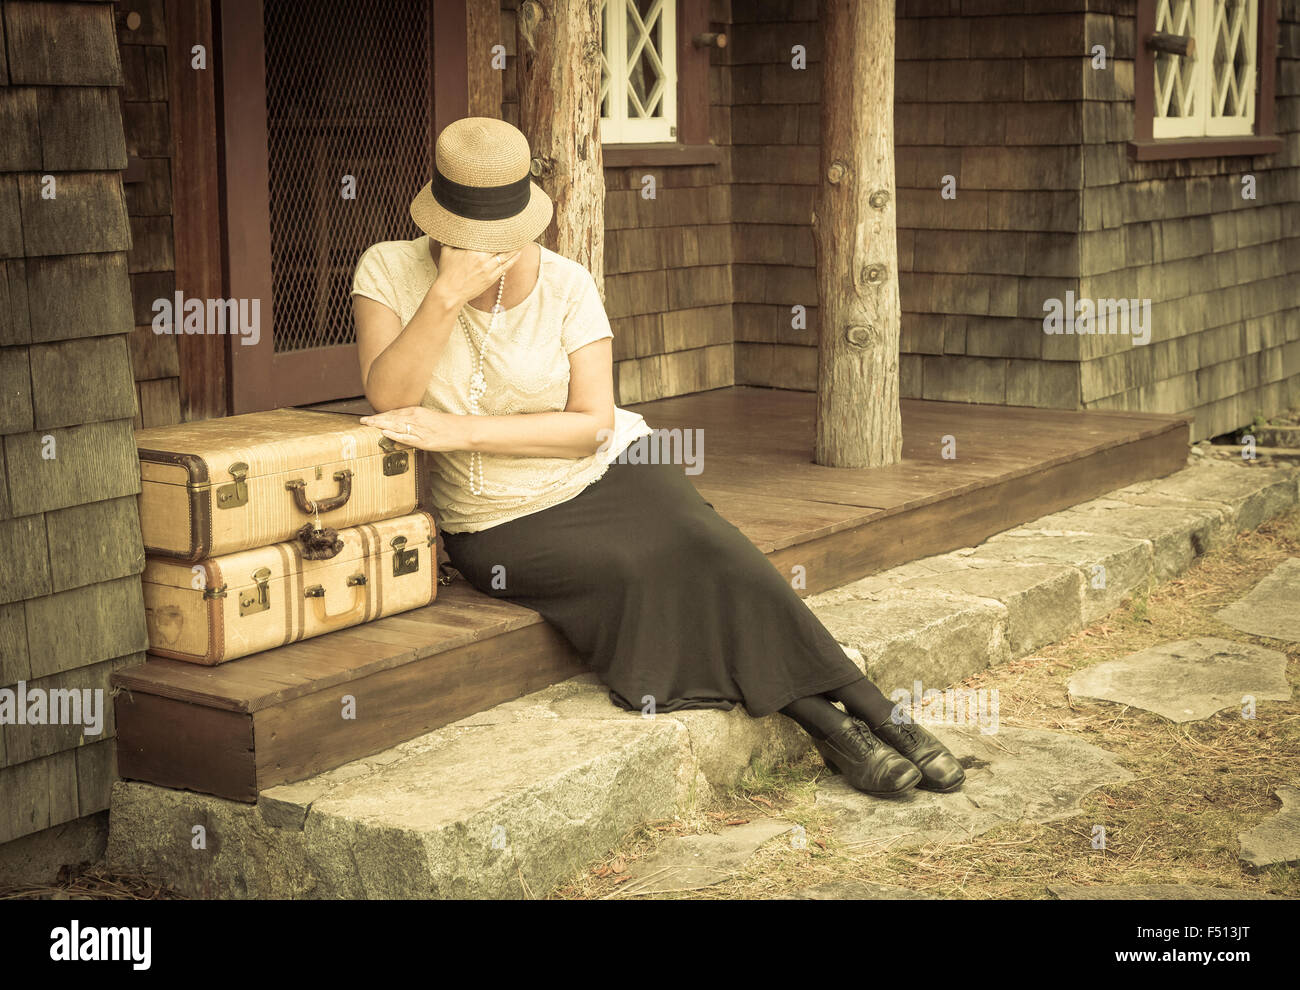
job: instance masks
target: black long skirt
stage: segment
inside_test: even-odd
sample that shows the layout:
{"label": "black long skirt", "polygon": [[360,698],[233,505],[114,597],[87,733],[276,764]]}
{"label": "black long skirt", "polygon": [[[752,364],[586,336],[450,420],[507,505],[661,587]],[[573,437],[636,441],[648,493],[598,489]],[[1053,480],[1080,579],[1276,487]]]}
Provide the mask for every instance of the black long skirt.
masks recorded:
{"label": "black long skirt", "polygon": [[863,677],[832,636],[760,550],[703,499],[679,465],[614,462],[601,478],[567,501],[475,533],[442,534],[449,561],[478,591],[534,609],[559,630],[608,687],[611,701],[623,709],[661,712],[709,708],[731,710],[739,701],[754,718],[770,714],[798,698],[845,686]]}

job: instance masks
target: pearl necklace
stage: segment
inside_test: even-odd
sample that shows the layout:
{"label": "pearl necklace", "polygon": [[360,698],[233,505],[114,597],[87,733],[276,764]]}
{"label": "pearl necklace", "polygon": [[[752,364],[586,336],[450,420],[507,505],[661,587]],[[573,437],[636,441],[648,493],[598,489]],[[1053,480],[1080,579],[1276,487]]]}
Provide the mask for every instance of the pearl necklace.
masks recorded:
{"label": "pearl necklace", "polygon": [[[470,378],[469,389],[469,403],[471,414],[480,415],[480,400],[487,388],[485,376],[483,371],[485,351],[498,319],[503,310],[501,304],[505,282],[504,272],[499,284],[496,302],[492,308],[492,317],[481,349],[476,345],[468,324],[461,311],[457,316],[458,320],[475,355],[474,370]],[[470,467],[470,490],[476,496],[483,496],[483,477],[480,452],[476,450],[471,452]]]}

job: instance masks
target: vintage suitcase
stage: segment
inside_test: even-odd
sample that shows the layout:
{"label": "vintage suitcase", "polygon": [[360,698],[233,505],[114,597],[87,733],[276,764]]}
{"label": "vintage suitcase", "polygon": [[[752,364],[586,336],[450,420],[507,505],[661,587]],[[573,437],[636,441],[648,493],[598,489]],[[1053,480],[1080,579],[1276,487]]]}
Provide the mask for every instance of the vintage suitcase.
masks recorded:
{"label": "vintage suitcase", "polygon": [[304,559],[304,545],[296,540],[228,554],[191,564],[157,557],[148,558],[142,575],[150,653],[210,666],[292,642],[426,605],[435,599],[438,581],[436,524],[429,513],[418,512],[336,531],[342,546],[331,559]]}
{"label": "vintage suitcase", "polygon": [[146,553],[192,562],[290,539],[303,524],[318,517],[321,525],[337,529],[412,512],[417,506],[417,476],[413,449],[387,439],[377,428],[361,426],[353,416],[287,408],[136,431],[136,439],[141,468],[140,519]]}

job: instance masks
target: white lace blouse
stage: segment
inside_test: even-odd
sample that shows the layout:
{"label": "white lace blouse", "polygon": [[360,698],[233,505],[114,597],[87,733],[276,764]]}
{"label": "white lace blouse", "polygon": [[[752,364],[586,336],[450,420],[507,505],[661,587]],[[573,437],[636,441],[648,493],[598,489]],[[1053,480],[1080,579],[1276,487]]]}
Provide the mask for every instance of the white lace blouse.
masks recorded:
{"label": "white lace blouse", "polygon": [[[567,403],[570,372],[568,354],[593,341],[613,335],[593,278],[585,267],[542,246],[539,278],[527,299],[502,313],[486,347],[482,365],[488,389],[479,402],[482,415],[563,411]],[[615,436],[596,453],[582,458],[524,456],[481,453],[483,495],[473,495],[469,482],[470,452],[435,452],[431,496],[445,532],[476,532],[565,501],[602,476],[609,465],[635,438],[652,433],[642,416],[616,406]],[[350,292],[374,299],[394,310],[404,327],[412,318],[437,274],[427,234],[411,240],[385,241],[371,246],[360,256]],[[460,414],[469,414],[469,383],[476,349],[482,347],[492,315],[467,305],[461,310],[476,338],[472,348],[458,320],[427,388],[422,404],[433,409]]]}

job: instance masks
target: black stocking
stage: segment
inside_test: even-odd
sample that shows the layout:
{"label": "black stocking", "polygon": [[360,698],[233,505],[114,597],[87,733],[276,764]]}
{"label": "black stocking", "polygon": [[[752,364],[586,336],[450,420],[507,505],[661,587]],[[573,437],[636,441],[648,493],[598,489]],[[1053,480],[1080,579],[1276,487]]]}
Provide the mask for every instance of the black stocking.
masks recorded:
{"label": "black stocking", "polygon": [[824,697],[842,704],[851,715],[862,720],[872,729],[876,728],[891,720],[895,705],[867,678],[863,678],[844,687],[825,692]]}
{"label": "black stocking", "polygon": [[837,708],[824,695],[813,695],[798,699],[782,708],[780,712],[794,720],[815,739],[823,739],[839,730],[848,716]]}

